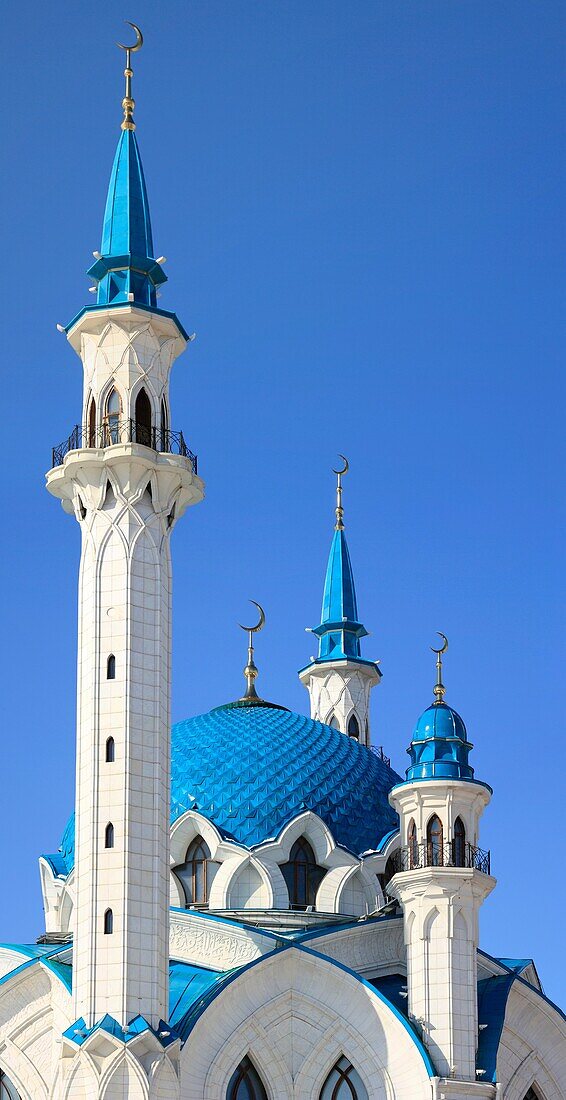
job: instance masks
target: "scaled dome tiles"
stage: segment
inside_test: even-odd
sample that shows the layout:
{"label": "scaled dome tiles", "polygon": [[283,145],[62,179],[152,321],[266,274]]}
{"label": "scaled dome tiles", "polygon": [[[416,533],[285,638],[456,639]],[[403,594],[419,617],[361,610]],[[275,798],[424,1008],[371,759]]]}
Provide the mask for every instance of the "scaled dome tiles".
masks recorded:
{"label": "scaled dome tiles", "polygon": [[388,803],[388,791],[400,780],[396,773],[373,752],[337,730],[299,714],[274,706],[252,707],[232,703],[175,725],[172,730],[172,822],[189,809],[195,809],[215,824],[224,836],[251,847],[276,836],[287,822],[306,809],[317,813],[330,829],[336,842],[357,854],[376,848],[387,833],[398,828],[398,817]]}

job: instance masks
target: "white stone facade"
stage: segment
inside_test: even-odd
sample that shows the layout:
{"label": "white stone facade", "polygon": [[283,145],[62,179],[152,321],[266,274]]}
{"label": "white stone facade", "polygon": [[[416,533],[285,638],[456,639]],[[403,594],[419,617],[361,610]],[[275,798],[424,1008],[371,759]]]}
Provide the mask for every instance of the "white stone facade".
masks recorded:
{"label": "white stone facade", "polygon": [[90,1027],[107,1012],[125,1026],[141,1010],[154,1026],[167,1016],[168,926],[169,888],[167,862],[169,832],[170,746],[171,578],[169,539],[172,528],[187,506],[202,499],[202,484],[194,474],[190,459],[150,448],[120,426],[136,419],[136,403],[143,386],[151,408],[151,425],[160,424],[161,409],[168,409],[168,382],[172,361],[186,346],[174,322],[125,306],[121,310],[86,312],[68,336],[83,362],[85,438],[48,474],[47,487],[80,522],[82,539],[79,598],[75,910],[73,923],[75,1014]]}
{"label": "white stone facade", "polygon": [[336,726],[342,732],[351,735],[351,720],[354,716],[358,726],[360,743],[370,746],[371,741],[370,718],[370,694],[373,687],[380,682],[381,674],[374,664],[345,659],[344,660],[313,662],[299,673],[301,681],[307,689],[310,697],[310,712],[313,719]]}

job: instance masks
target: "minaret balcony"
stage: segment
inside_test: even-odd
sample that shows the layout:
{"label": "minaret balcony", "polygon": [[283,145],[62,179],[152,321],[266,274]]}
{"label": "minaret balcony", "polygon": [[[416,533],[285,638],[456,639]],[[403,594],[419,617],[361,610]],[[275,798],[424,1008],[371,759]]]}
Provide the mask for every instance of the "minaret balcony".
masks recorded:
{"label": "minaret balcony", "polygon": [[491,874],[490,852],[474,846],[469,843],[458,840],[454,840],[440,844],[433,843],[426,841],[415,843],[402,847],[392,854],[391,859],[394,874],[422,868],[429,868],[434,867],[475,869],[487,875]]}
{"label": "minaret balcony", "polygon": [[100,428],[92,430],[76,424],[67,440],[52,449],[52,468],[62,465],[67,454],[71,451],[83,449],[103,449],[116,445],[133,443],[147,447],[157,452],[179,455],[191,461],[193,475],[198,473],[198,457],[188,448],[182,432],[176,432],[166,428],[152,427],[131,419],[121,419],[103,424]]}

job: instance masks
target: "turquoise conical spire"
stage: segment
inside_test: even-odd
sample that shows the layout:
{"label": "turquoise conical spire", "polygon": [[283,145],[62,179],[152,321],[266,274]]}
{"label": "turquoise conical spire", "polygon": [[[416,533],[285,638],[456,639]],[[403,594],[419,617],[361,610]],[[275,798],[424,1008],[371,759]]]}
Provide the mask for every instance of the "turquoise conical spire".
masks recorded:
{"label": "turquoise conical spire", "polygon": [[97,291],[97,305],[105,305],[123,302],[152,306],[157,306],[157,287],[167,280],[162,268],[155,260],[148,197],[137,139],[132,129],[123,129],[120,135],[111,174],[104,217],[100,254],[87,273],[95,280]]}
{"label": "turquoise conical spire", "polygon": [[344,471],[338,473],[336,515],[336,524],[330,550],[326,573],[322,605],[321,624],[311,631],[319,638],[319,660],[361,658],[360,639],[368,633],[359,620],[353,572],[343,524],[342,489],[341,479],[347,468],[347,462]]}

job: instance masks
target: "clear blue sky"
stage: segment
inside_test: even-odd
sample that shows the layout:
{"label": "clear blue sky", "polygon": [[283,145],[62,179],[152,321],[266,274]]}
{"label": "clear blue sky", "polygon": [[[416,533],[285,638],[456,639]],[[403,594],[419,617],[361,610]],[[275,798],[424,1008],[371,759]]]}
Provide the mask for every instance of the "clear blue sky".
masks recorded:
{"label": "clear blue sky", "polygon": [[3,694],[0,940],[25,942],[43,930],[36,855],[57,849],[73,800],[78,527],[42,488],[52,444],[64,439],[80,415],[81,364],[56,328],[90,299],[85,271],[99,242],[104,199],[121,117],[122,59],[113,42],[126,33],[121,17],[140,22],[147,42],[135,65],[138,135],[148,183],[156,249],[169,258],[163,302],[199,337],[173,371],[172,420],[199,453],[208,499],[184,518],[174,534],[174,720],[239,696],[246,641],[235,624],[249,615],[248,597],[263,602],[269,620],[256,649],[263,695],[304,711],[309,701],[295,674],[313,652],[305,627],[317,623],[333,517],[333,465],[339,450],[352,462],[345,488],[346,522],[362,617],[371,633],[364,654],[382,661],[383,681],[374,694],[373,736],[401,771],[415,719],[431,699],[435,630],[448,634],[447,697],[467,721],[477,776],[495,787],[481,836],[500,883],[482,911],[482,945],[493,954],[534,956],[548,995],[564,999],[565,962],[553,909],[564,905],[564,555],[565,385],[559,346],[564,286],[563,3],[546,0],[245,0],[76,4],[21,1],[3,9],[2,103],[3,317]]}

